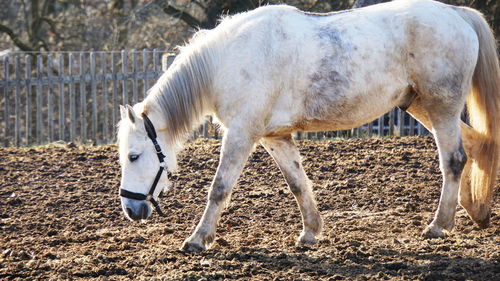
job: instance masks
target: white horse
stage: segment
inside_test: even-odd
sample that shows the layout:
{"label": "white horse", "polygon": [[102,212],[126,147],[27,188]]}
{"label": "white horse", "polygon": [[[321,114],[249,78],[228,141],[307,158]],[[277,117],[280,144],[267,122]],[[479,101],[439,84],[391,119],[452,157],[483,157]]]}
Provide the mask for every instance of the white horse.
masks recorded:
{"label": "white horse", "polygon": [[[322,220],[313,197],[311,184],[303,168],[300,155],[291,137],[293,131],[343,130],[362,125],[398,106],[413,115],[434,135],[438,148],[443,181],[441,197],[433,220],[424,231],[425,237],[440,237],[453,228],[460,186],[460,202],[475,222],[484,227],[488,225],[497,170],[499,133],[500,77],[494,36],[480,12],[467,8],[451,6],[428,0],[404,0],[336,13],[316,14],[304,12],[288,6],[267,6],[226,18],[213,30],[200,32],[183,48],[171,67],[164,73],[143,102],[121,108],[122,119],[119,125],[118,140],[122,177],[121,183],[123,211],[132,220],[147,219],[152,212],[151,203],[158,208],[156,200],[162,188],[169,185],[168,175],[162,173],[163,167],[172,172],[176,166],[176,154],[194,126],[200,123],[206,115],[214,115],[224,130],[220,161],[209,192],[206,208],[200,221],[193,233],[182,245],[184,251],[206,250],[214,241],[217,223],[248,157],[256,143],[260,142],[275,160],[299,205],[303,222],[303,229],[298,239],[299,244],[316,243],[322,228]],[[460,116],[466,102],[470,126],[461,121]]]}

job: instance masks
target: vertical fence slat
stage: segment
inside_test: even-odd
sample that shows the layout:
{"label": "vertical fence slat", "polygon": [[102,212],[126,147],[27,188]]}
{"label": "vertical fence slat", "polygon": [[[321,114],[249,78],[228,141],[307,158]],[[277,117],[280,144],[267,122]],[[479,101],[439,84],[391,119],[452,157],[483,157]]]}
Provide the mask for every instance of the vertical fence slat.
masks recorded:
{"label": "vertical fence slat", "polygon": [[32,126],[31,122],[32,122],[32,84],[31,86],[32,80],[31,81],[32,74],[31,55],[25,55],[26,73],[27,88],[26,97],[26,110],[25,139],[25,145],[28,146],[31,144],[31,140]]}
{"label": "vertical fence slat", "polygon": [[4,92],[4,145],[7,146],[9,145],[9,104],[8,100],[9,80],[9,58],[7,55],[4,59],[4,75],[5,79]]}
{"label": "vertical fence slat", "polygon": [[374,121],[373,121],[369,123],[368,126],[368,134],[367,132],[368,137],[372,137],[373,131],[373,125]]}
{"label": "vertical fence slat", "polygon": [[153,68],[156,80],[159,75],[159,53],[158,49],[153,49]]}
{"label": "vertical fence slat", "polygon": [[395,109],[392,109],[389,113],[389,125],[388,123],[389,128],[388,132],[389,136],[393,136],[394,134],[395,115]]}
{"label": "vertical fence slat", "polygon": [[378,118],[378,128],[379,128],[378,132],[378,136],[380,137],[384,136],[384,116],[386,115],[382,115],[382,116]]}
{"label": "vertical fence slat", "polygon": [[87,125],[86,121],[87,109],[87,105],[85,81],[84,64],[84,53],[80,53],[79,59],[80,81],[80,131],[81,141],[84,142],[87,140]]}
{"label": "vertical fence slat", "polygon": [[203,134],[204,138],[208,138],[209,134],[209,128],[208,130],[209,125],[209,121],[207,119],[203,124]]}
{"label": "vertical fence slat", "polygon": [[135,104],[138,102],[138,84],[137,73],[138,65],[137,56],[137,52],[136,50],[132,50],[132,57],[133,63],[132,68],[133,66],[132,72],[133,78],[132,83],[133,81],[132,90],[133,96],[132,103]]}
{"label": "vertical fence slat", "polygon": [[143,61],[143,72],[144,76],[143,85],[143,94],[142,98],[144,99],[146,97],[148,89],[149,89],[148,76],[148,62],[149,62],[148,58],[148,53],[146,49],[143,49],[142,53],[143,55],[142,59]]}
{"label": "vertical fence slat", "polygon": [[424,131],[423,125],[420,123],[417,124],[417,129],[418,135],[423,135]]}
{"label": "vertical fence slat", "polygon": [[42,112],[42,93],[43,87],[42,83],[43,63],[43,58],[41,55],[37,55],[37,74],[36,97],[36,138],[37,144],[41,144],[43,142],[43,138],[42,131],[43,133]]}
{"label": "vertical fence slat", "polygon": [[20,55],[18,54],[15,59],[15,72],[16,78],[18,82],[16,83],[15,98],[15,129],[14,144],[15,146],[19,146],[20,142],[20,133],[21,125],[20,127],[21,120],[20,99],[21,91],[20,87],[21,75],[21,64]]}
{"label": "vertical fence slat", "polygon": [[90,72],[91,84],[92,106],[92,114],[91,121],[92,119],[91,128],[91,137],[93,142],[97,144],[97,96],[96,75],[96,59],[95,52],[91,52],[90,55]]}
{"label": "vertical fence slat", "polygon": [[122,67],[123,79],[122,84],[123,82],[122,93],[122,103],[123,105],[128,104],[128,100],[127,83],[127,52],[124,50],[121,51],[122,63]]}
{"label": "vertical fence slat", "polygon": [[414,136],[415,135],[414,130],[415,132],[415,119],[413,117],[409,116],[409,130],[410,130],[409,134],[410,136]]}
{"label": "vertical fence slat", "polygon": [[109,138],[109,130],[110,126],[109,121],[109,101],[107,79],[106,75],[107,73],[107,57],[105,52],[101,53],[101,59],[102,79],[103,79],[102,83],[103,99],[102,106],[103,110],[102,114],[104,118],[102,122],[103,126],[102,125],[103,131],[103,139],[106,143],[111,141]]}
{"label": "vertical fence slat", "polygon": [[358,127],[353,130],[353,135],[358,138],[360,135],[360,127]]}
{"label": "vertical fence slat", "polygon": [[53,106],[53,94],[54,96],[53,87],[53,80],[52,82],[53,74],[53,56],[48,54],[47,59],[47,75],[48,79],[47,96],[47,126],[48,130],[47,134],[49,143],[54,141],[54,129]]}
{"label": "vertical fence slat", "polygon": [[64,55],[60,53],[58,62],[59,88],[59,121],[58,125],[59,129],[59,136],[58,136],[60,140],[65,140],[65,123],[66,125],[65,116],[65,91],[63,78],[64,76]]}
{"label": "vertical fence slat", "polygon": [[112,74],[113,78],[112,103],[112,121],[113,125],[116,125],[118,121],[118,89],[117,68],[117,62],[116,53],[112,52]]}
{"label": "vertical fence slat", "polygon": [[399,136],[404,136],[404,111],[399,108],[397,109],[398,119],[398,132]]}
{"label": "vertical fence slat", "polygon": [[76,102],[75,98],[76,98],[75,90],[74,69],[74,59],[75,61],[74,53],[70,53],[68,59],[68,65],[69,71],[68,73],[70,77],[69,88],[70,93],[69,94],[69,108],[70,122],[69,135],[70,141],[75,141],[76,127]]}

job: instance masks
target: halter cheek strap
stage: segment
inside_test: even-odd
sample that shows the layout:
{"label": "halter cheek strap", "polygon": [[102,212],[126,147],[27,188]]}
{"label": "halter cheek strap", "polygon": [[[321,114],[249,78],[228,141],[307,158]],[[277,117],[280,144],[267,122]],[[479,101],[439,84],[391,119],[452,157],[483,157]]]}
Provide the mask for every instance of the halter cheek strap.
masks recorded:
{"label": "halter cheek strap", "polygon": [[[148,136],[153,143],[158,159],[160,163],[159,167],[160,166],[152,185],[147,195],[140,193],[131,192],[124,189],[120,189],[120,196],[131,199],[142,201],[142,200],[150,202],[155,208],[159,215],[166,218],[166,214],[163,213],[160,207],[158,202],[154,198],[154,192],[164,170],[168,170],[167,169],[165,161],[164,162],[165,156],[162,152],[157,140],[157,135],[154,127],[147,115],[143,113],[142,116],[145,124],[145,128]],[[170,173],[167,171],[169,177]]]}

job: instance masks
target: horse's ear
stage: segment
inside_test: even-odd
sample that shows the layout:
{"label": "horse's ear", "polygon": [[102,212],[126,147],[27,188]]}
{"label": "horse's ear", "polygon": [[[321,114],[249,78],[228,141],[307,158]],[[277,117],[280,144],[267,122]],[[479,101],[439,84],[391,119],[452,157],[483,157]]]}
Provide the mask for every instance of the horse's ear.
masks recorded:
{"label": "horse's ear", "polygon": [[124,106],[120,105],[120,111],[121,117],[122,119],[129,118],[129,120],[133,123],[135,123],[135,121],[137,118],[133,109],[132,106],[131,106],[127,104],[127,105]]}
{"label": "horse's ear", "polygon": [[135,123],[135,121],[137,118],[133,109],[132,106],[131,106],[127,104],[126,106],[127,112],[128,117],[132,123]]}
{"label": "horse's ear", "polygon": [[119,105],[121,119],[123,120],[123,119],[127,118],[127,111],[125,107],[126,106]]}

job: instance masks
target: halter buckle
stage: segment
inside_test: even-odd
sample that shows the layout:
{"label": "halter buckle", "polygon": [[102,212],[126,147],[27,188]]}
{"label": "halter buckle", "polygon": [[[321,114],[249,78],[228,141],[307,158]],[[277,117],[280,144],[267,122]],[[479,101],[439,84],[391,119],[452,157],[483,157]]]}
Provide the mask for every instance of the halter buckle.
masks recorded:
{"label": "halter buckle", "polygon": [[148,201],[152,201],[150,200],[154,197],[150,194],[147,195],[145,200]]}
{"label": "halter buckle", "polygon": [[158,143],[154,143],[154,146],[157,153],[162,153],[161,148]]}

